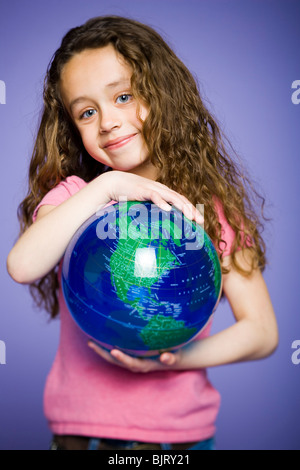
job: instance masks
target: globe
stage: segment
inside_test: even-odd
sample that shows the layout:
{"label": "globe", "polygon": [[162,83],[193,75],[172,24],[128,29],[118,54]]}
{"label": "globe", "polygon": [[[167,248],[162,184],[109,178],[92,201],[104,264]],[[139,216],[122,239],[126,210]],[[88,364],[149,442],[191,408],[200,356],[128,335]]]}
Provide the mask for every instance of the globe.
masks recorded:
{"label": "globe", "polygon": [[164,211],[151,202],[126,201],[113,204],[100,210],[83,224],[74,235],[65,252],[62,270],[62,286],[66,303],[73,318],[77,324],[86,334],[108,350],[117,348],[130,355],[142,357],[155,356],[164,351],[177,349],[192,341],[206,326],[217,306],[221,291],[221,270],[218,256],[213,244],[203,227],[188,219],[180,211],[173,207],[171,211]]}

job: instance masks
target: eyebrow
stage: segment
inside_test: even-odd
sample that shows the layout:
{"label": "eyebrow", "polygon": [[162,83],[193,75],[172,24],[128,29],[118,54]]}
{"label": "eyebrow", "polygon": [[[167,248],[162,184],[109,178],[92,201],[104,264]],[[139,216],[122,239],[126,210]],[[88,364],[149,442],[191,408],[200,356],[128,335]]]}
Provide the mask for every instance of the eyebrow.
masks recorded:
{"label": "eyebrow", "polygon": [[[127,79],[123,78],[125,79],[120,79],[113,82],[109,83],[105,85],[105,88],[115,88],[121,85],[130,85],[130,79]],[[90,99],[90,97],[86,96],[81,96],[71,101],[70,106],[70,110],[77,104],[79,103]]]}

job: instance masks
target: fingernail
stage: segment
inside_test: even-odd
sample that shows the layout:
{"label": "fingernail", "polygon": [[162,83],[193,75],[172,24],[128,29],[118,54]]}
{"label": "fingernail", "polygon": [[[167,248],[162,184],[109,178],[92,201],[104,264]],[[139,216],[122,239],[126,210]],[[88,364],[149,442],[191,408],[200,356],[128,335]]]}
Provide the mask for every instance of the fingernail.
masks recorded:
{"label": "fingernail", "polygon": [[118,360],[122,359],[121,358],[121,354],[120,351],[116,350],[111,350],[110,353],[112,357]]}
{"label": "fingernail", "polygon": [[162,362],[167,364],[168,363],[169,363],[171,358],[170,354],[165,353],[161,358]]}

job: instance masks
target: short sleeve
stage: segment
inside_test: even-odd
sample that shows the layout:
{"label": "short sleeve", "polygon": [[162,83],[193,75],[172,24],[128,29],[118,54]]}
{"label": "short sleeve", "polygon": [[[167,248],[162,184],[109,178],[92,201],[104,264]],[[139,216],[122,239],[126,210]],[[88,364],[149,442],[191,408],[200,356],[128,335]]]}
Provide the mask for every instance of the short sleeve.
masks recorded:
{"label": "short sleeve", "polygon": [[235,236],[235,232],[229,224],[225,216],[222,204],[221,203],[218,199],[214,199],[215,208],[217,212],[218,218],[222,228],[221,229],[221,237],[223,241],[220,244],[219,248],[222,253],[224,249],[223,256],[227,256],[230,255]]}
{"label": "short sleeve", "polygon": [[[222,252],[224,257],[230,255],[232,250],[232,246],[235,238],[235,232],[229,224],[225,216],[222,204],[219,200],[215,198],[214,201],[215,206],[220,224],[221,224],[221,237],[223,241],[220,243],[220,247],[218,249]],[[249,237],[245,240],[244,233],[242,235],[242,246],[240,247],[237,248],[237,251],[241,250],[243,245],[245,247],[251,247],[253,244]],[[243,226],[241,231],[243,232]]]}
{"label": "short sleeve", "polygon": [[39,208],[44,205],[50,205],[57,206],[69,198],[76,193],[88,184],[85,181],[79,177],[75,175],[68,177],[47,193],[35,209],[32,218],[33,222],[35,222]]}

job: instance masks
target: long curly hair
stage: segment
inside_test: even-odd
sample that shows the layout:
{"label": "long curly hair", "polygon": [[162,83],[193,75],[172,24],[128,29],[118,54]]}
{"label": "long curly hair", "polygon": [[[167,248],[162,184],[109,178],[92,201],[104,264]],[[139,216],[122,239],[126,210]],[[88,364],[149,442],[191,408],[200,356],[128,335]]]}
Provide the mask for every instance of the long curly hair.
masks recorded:
{"label": "long curly hair", "polygon": [[[219,249],[223,242],[221,228],[214,202],[216,197],[221,204],[225,216],[235,235],[231,256],[231,264],[244,275],[250,274],[257,265],[262,271],[266,263],[264,242],[262,236],[264,198],[257,193],[243,166],[201,98],[198,85],[191,73],[157,32],[153,29],[132,19],[115,16],[105,16],[91,19],[81,26],[71,29],[64,37],[59,48],[52,57],[45,77],[43,95],[44,104],[29,169],[29,187],[27,195],[17,210],[22,234],[31,223],[34,210],[46,193],[68,176],[76,175],[88,182],[106,170],[104,166],[89,156],[83,145],[79,134],[64,107],[60,93],[60,78],[63,67],[75,55],[86,49],[100,48],[111,44],[132,68],[131,84],[133,97],[148,104],[149,112],[142,130],[152,164],[158,169],[159,181],[187,197],[194,204],[205,204],[205,229]],[[58,314],[58,301],[57,297],[58,282],[57,267],[29,287],[37,305],[46,309],[53,318]],[[245,245],[245,240],[251,240],[251,249],[253,253],[253,264],[248,272],[244,271],[236,259],[237,249]],[[222,264],[224,248],[219,255]],[[223,274],[229,271],[222,266]]]}

